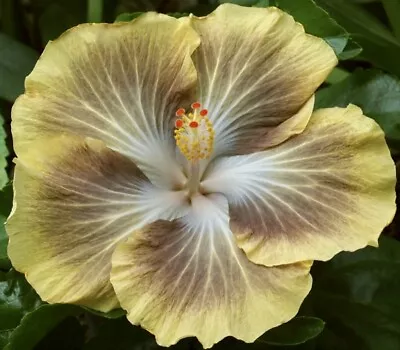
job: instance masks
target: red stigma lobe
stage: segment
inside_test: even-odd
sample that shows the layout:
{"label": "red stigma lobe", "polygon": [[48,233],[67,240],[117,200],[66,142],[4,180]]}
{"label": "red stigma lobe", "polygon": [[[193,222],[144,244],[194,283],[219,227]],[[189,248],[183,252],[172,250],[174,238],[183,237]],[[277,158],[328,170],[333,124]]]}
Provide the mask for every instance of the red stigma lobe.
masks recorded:
{"label": "red stigma lobe", "polygon": [[191,105],[192,109],[197,109],[201,107],[201,104],[199,102],[195,102]]}
{"label": "red stigma lobe", "polygon": [[184,123],[183,120],[179,119],[178,118],[175,122],[175,127],[179,129],[180,128],[182,127]]}
{"label": "red stigma lobe", "polygon": [[176,116],[181,116],[185,114],[185,109],[183,108],[179,108],[176,112]]}
{"label": "red stigma lobe", "polygon": [[202,109],[199,113],[200,115],[204,117],[205,116],[208,114],[208,110],[206,109]]}

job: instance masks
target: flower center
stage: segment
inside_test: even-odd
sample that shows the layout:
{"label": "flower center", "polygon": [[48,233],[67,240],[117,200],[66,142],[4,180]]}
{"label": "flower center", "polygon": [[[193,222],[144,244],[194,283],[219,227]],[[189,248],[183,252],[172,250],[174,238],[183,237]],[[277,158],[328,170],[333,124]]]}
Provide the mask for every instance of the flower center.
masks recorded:
{"label": "flower center", "polygon": [[192,111],[187,114],[184,108],[179,108],[176,112],[177,118],[175,122],[175,138],[178,148],[190,163],[188,181],[186,185],[188,190],[188,195],[191,196],[199,192],[200,178],[201,177],[200,172],[199,160],[210,158],[213,150],[214,136],[214,130],[211,121],[207,118],[208,113],[207,109],[201,109],[201,105],[198,101],[191,105]]}
{"label": "flower center", "polygon": [[207,118],[208,111],[205,109],[201,109],[201,105],[198,101],[191,105],[192,111],[187,114],[184,108],[179,108],[176,112],[177,118],[175,122],[175,137],[176,143],[181,152],[189,162],[194,163],[198,162],[199,160],[209,158],[213,150],[214,136],[214,130],[211,121]]}

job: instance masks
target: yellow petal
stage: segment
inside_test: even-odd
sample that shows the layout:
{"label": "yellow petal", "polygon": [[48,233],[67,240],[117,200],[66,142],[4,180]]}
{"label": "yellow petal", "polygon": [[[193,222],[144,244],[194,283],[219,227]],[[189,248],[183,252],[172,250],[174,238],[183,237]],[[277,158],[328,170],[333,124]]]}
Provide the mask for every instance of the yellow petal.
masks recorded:
{"label": "yellow petal", "polygon": [[[303,110],[302,117],[304,122],[289,123],[284,134],[274,128],[298,113],[301,108],[312,96],[318,87],[337,63],[337,59],[332,49],[321,39],[304,33],[303,27],[290,16],[276,8],[251,8],[228,4],[220,5],[212,14],[202,18],[192,17],[188,20],[201,37],[201,44],[194,54],[195,65],[198,72],[199,86],[198,94],[199,100],[209,111],[209,117],[213,123],[216,134],[215,152],[220,153],[228,152],[233,154],[248,153],[268,147],[278,139],[296,134],[300,125],[304,128],[312,112],[312,106]],[[280,133],[279,138],[274,132]]]}
{"label": "yellow petal", "polygon": [[[198,35],[188,25],[166,15],[151,13],[146,13],[130,23],[106,24],[83,24],[69,30],[58,39],[48,44],[33,71],[26,80],[26,92],[16,102],[13,109],[13,133],[15,149],[18,155],[31,147],[31,141],[61,133],[76,134],[94,138],[104,141],[108,147],[130,157],[150,176],[162,181],[180,179],[182,175],[178,166],[172,167],[167,165],[176,164],[174,153],[173,124],[176,109],[181,106],[192,93],[195,87],[196,73],[190,56],[199,43]],[[157,155],[157,161],[149,162],[154,159]]]}
{"label": "yellow petal", "polygon": [[160,218],[170,219],[181,215],[180,211],[184,212],[185,204],[183,196],[176,192],[162,192],[151,185],[147,179],[131,160],[104,146],[101,141],[65,136],[48,140],[31,143],[32,149],[17,160],[14,183],[15,196],[14,207],[6,226],[10,239],[8,251],[12,263],[18,271],[25,273],[27,279],[37,291],[43,300],[53,303],[75,303],[103,311],[108,311],[119,305],[109,280],[111,265],[111,256],[117,243],[139,227]]}
{"label": "yellow petal", "polygon": [[242,251],[236,246],[234,237],[229,228],[228,209],[226,199],[221,196],[193,197],[192,210],[187,216],[175,221],[157,221],[135,232],[128,241],[120,244],[113,255],[111,281],[123,308],[127,310],[130,322],[141,326],[155,334],[158,345],[167,346],[174,344],[181,338],[193,336],[197,337],[204,347],[208,348],[225,337],[232,336],[247,342],[252,342],[267,330],[291,319],[297,312],[301,303],[310,290],[311,280],[309,273],[310,264],[298,264],[269,268],[251,263]]}
{"label": "yellow petal", "polygon": [[219,191],[226,195],[230,203],[231,229],[236,234],[238,243],[252,261],[270,266],[306,260],[328,260],[341,251],[353,251],[376,243],[383,228],[391,222],[395,212],[395,167],[381,129],[373,120],[364,116],[358,107],[351,105],[346,108],[321,109],[313,114],[304,132],[269,150],[249,155],[221,159],[208,172],[202,185],[205,191]]}

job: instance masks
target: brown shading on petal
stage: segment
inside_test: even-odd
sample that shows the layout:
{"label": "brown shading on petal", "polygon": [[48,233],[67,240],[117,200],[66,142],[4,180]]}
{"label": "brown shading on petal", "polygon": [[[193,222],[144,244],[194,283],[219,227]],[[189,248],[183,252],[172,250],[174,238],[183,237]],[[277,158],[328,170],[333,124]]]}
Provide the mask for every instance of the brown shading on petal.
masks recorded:
{"label": "brown shading on petal", "polygon": [[182,174],[178,172],[178,166],[167,168],[167,164],[175,164],[173,130],[176,109],[186,101],[191,102],[196,80],[196,72],[190,56],[199,43],[198,36],[190,26],[168,16],[154,13],[147,13],[129,23],[107,24],[83,24],[69,30],[53,42],[48,44],[32,73],[27,77],[25,85],[27,91],[15,102],[12,115],[13,119],[12,128],[17,156],[31,147],[31,141],[64,133],[91,137],[104,141],[108,147],[132,158],[149,176],[165,182],[166,171],[171,171],[169,182],[182,180]]}
{"label": "brown shading on petal", "polygon": [[219,191],[227,196],[230,204],[231,228],[236,235],[238,244],[253,262],[271,266],[306,260],[328,260],[341,251],[353,251],[369,245],[377,245],[378,237],[385,226],[390,223],[395,212],[395,168],[381,128],[372,120],[364,116],[358,107],[351,105],[346,108],[323,109],[314,113],[303,133],[278,146],[259,153],[222,159],[209,171],[203,184],[204,191]]}
{"label": "brown shading on petal", "polygon": [[[216,153],[243,154],[261,150],[271,146],[270,139],[276,139],[273,134],[276,127],[298,113],[302,106],[308,101],[336,64],[337,59],[332,49],[321,39],[304,33],[304,28],[289,15],[276,8],[251,8],[228,4],[220,5],[210,16],[200,18],[191,17],[190,22],[201,38],[201,44],[194,54],[194,61],[198,72],[199,86],[198,92],[199,100],[208,110],[216,132]],[[298,127],[306,124],[311,114],[311,110],[305,109],[302,116],[305,122],[289,123],[286,132],[286,138],[298,133]],[[293,126],[293,134],[288,127]]]}
{"label": "brown shading on petal", "polygon": [[299,264],[269,268],[251,263],[242,251],[236,246],[234,237],[229,228],[228,209],[226,199],[221,196],[205,197],[200,196],[193,199],[193,211],[187,216],[175,221],[157,221],[140,230],[134,232],[127,242],[121,243],[117,248],[113,256],[111,280],[122,307],[127,310],[129,320],[134,324],[140,325],[155,334],[157,342],[163,346],[170,346],[185,337],[196,336],[206,349],[226,336],[233,336],[247,342],[252,342],[267,330],[289,320],[295,315],[302,301],[311,288],[311,278],[309,274],[310,264]]}
{"label": "brown shading on petal", "polygon": [[111,264],[111,256],[117,243],[139,227],[158,218],[171,218],[170,211],[179,209],[178,199],[171,194],[161,208],[159,196],[166,196],[164,192],[157,191],[143,174],[130,159],[104,146],[102,142],[95,140],[85,140],[75,137],[58,137],[50,140],[35,142],[31,151],[16,161],[14,185],[15,194],[14,207],[6,226],[10,238],[8,252],[13,265],[19,271],[25,273],[27,279],[37,291],[43,300],[53,303],[75,303],[103,311],[109,311],[119,305],[109,279]]}

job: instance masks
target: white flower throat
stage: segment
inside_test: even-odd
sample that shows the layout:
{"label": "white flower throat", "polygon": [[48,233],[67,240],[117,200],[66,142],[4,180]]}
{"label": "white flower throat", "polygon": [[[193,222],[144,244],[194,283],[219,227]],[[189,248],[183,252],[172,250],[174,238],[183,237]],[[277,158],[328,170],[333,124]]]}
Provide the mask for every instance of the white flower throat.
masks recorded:
{"label": "white flower throat", "polygon": [[187,185],[190,194],[197,193],[198,191],[200,180],[200,176],[199,161],[210,157],[212,153],[214,144],[214,137],[215,133],[211,122],[207,116],[208,112],[207,109],[201,109],[201,105],[198,101],[191,105],[192,111],[187,114],[184,108],[179,108],[176,112],[177,119],[175,122],[175,138],[178,148],[188,161],[190,164],[190,168],[189,179]]}

